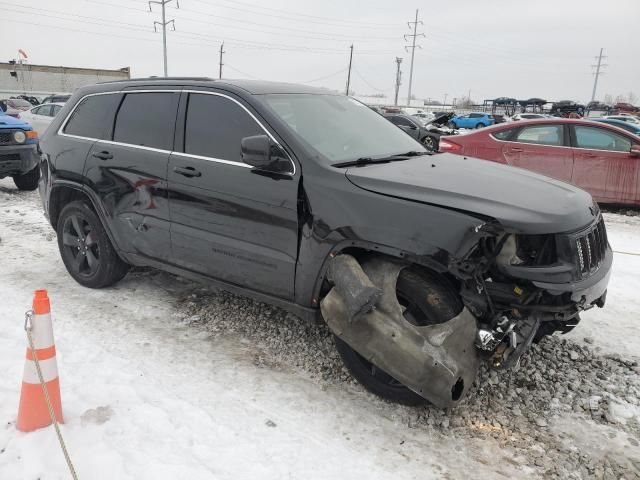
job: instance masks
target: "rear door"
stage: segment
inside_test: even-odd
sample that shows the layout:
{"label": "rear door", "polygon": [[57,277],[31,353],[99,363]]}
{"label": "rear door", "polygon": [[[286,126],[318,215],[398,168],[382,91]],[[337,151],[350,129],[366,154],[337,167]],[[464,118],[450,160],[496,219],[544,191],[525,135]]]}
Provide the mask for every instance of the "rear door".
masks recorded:
{"label": "rear door", "polygon": [[85,167],[85,176],[89,187],[99,196],[117,243],[124,251],[164,261],[170,260],[170,229],[167,190],[167,164],[173,145],[177,109],[180,91],[150,91],[141,92],[131,91],[117,96],[121,97],[115,117],[103,119],[110,129],[105,139],[97,141],[90,150]]}
{"label": "rear door", "polygon": [[618,203],[629,203],[638,202],[640,175],[639,158],[630,156],[630,149],[633,142],[631,138],[604,128],[571,124],[574,161],[574,167],[573,182],[591,193],[599,202]]}
{"label": "rear door", "polygon": [[503,155],[507,164],[535,171],[568,182],[572,181],[573,161],[573,154],[566,138],[568,136],[564,124],[549,124],[524,126],[513,134],[510,141],[503,143]]}
{"label": "rear door", "polygon": [[297,206],[299,173],[292,162],[290,174],[280,175],[262,173],[241,160],[241,138],[257,135],[271,135],[247,106],[237,99],[220,92],[189,92],[180,105],[179,134],[176,141],[176,151],[171,155],[168,172],[172,229],[172,247],[175,263],[183,267],[224,281],[283,298],[293,299],[298,240],[298,221]]}

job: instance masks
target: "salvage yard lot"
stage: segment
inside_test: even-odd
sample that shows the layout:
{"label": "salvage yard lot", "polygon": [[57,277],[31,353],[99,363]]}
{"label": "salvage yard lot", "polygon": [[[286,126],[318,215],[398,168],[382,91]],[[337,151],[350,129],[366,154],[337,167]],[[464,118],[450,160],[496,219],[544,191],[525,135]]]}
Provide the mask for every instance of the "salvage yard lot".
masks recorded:
{"label": "salvage yard lot", "polygon": [[640,478],[640,341],[638,333],[640,302],[640,217],[606,214],[610,240],[616,253],[606,308],[585,313],[581,325],[568,336],[548,338],[526,355],[518,372],[482,372],[469,398],[456,409],[408,408],[381,401],[351,381],[334,350],[331,337],[323,325],[307,324],[275,308],[152,270],[135,270],[115,287],[99,291],[86,289],[75,283],[63,268],[52,229],[43,217],[38,193],[17,192],[10,180],[0,181],[0,370],[0,479],[48,479],[69,478],[52,428],[25,435],[14,430],[25,344],[22,322],[35,288],[47,288],[51,297],[66,424],[62,428],[80,479],[187,479],[468,478],[471,471],[474,478]]}

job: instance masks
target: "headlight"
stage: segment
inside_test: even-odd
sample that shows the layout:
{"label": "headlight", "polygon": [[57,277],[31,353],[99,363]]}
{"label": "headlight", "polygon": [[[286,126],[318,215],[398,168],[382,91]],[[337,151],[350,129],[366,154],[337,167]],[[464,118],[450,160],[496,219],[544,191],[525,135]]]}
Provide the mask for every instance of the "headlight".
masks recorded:
{"label": "headlight", "polygon": [[20,144],[25,143],[25,142],[27,138],[26,134],[22,131],[15,131],[13,134],[13,138],[15,142]]}

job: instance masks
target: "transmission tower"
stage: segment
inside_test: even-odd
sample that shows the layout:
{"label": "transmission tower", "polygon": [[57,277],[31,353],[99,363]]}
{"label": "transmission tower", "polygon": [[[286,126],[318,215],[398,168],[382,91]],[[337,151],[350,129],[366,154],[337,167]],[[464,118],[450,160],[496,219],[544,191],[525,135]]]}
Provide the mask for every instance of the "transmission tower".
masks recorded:
{"label": "transmission tower", "polygon": [[595,100],[596,91],[599,77],[601,74],[605,74],[600,70],[607,66],[607,64],[602,64],[602,60],[608,57],[603,56],[603,48],[601,48],[599,54],[596,58],[598,63],[591,66],[597,70],[593,73],[595,76],[593,89],[591,98],[591,102]]}
{"label": "transmission tower", "polygon": [[419,45],[416,45],[416,38],[420,36],[425,37],[424,33],[418,33],[417,28],[418,24],[423,25],[423,22],[418,20],[419,11],[416,8],[415,20],[412,22],[407,22],[410,30],[414,30],[412,34],[405,34],[404,38],[406,42],[410,37],[412,42],[410,46],[405,46],[405,50],[407,51],[411,50],[411,58],[409,78],[408,91],[408,96],[407,105],[410,105],[412,93],[412,82],[414,62],[415,48],[423,48]]}
{"label": "transmission tower", "polygon": [[[171,24],[173,30],[175,31],[175,24],[174,19],[166,21],[166,5],[174,0],[148,0],[149,7],[149,11],[152,12],[152,4],[156,4],[161,6],[161,10],[162,22],[154,21],[154,31],[158,32],[156,28],[158,24],[162,27],[163,43],[164,77],[167,77],[168,73],[167,60],[167,52],[166,29],[167,25]],[[176,0],[176,8],[179,8],[178,0]]]}

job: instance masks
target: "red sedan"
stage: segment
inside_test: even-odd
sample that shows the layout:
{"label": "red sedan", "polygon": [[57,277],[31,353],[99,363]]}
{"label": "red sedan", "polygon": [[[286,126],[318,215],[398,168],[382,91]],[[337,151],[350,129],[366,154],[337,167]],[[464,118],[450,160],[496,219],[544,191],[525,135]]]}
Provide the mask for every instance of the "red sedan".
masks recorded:
{"label": "red sedan", "polygon": [[640,206],[640,137],[619,128],[607,124],[575,119],[550,119],[522,121],[514,123],[505,123],[463,135],[441,137],[439,147],[440,151],[484,159],[528,169],[575,184],[589,192],[599,203],[622,204]]}

